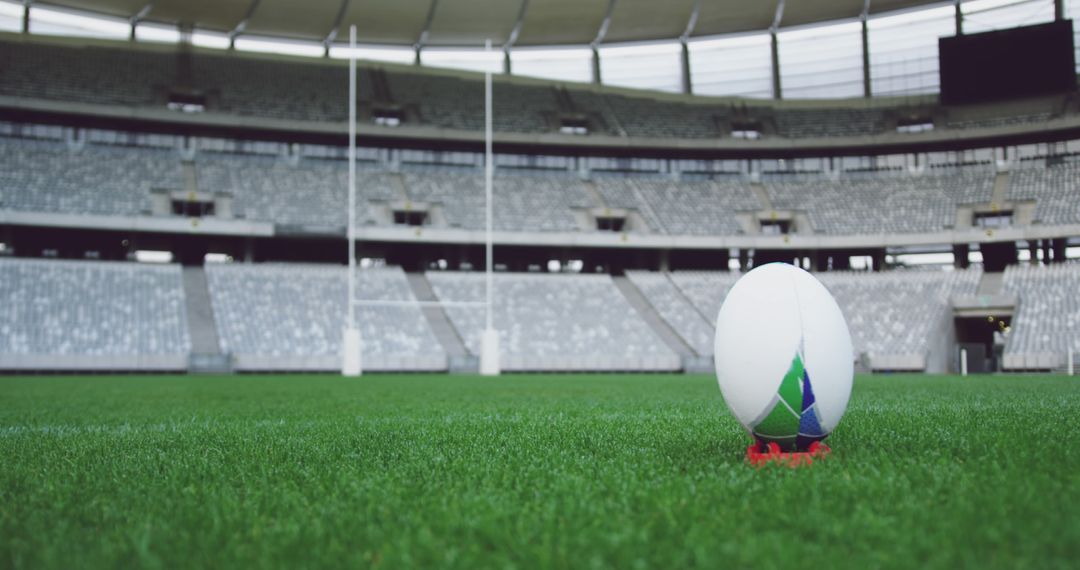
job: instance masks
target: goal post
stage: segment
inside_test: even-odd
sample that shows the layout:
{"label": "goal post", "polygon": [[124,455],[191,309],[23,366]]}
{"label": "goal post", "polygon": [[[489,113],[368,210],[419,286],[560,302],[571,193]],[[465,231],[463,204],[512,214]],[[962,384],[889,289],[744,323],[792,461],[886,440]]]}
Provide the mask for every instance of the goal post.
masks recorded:
{"label": "goal post", "polygon": [[[480,374],[487,376],[498,376],[501,372],[499,353],[499,337],[493,323],[493,297],[494,293],[493,280],[493,175],[494,168],[493,157],[492,88],[492,74],[489,68],[485,73],[484,95],[485,99],[485,196],[486,200],[485,255],[485,276],[486,300],[485,317],[486,325],[481,335],[481,347]],[[485,41],[485,50],[489,55],[491,51],[491,39]]]}
{"label": "goal post", "polygon": [[356,175],[356,59],[356,28],[353,24],[350,28],[349,80],[349,123],[348,190],[347,239],[348,243],[347,312],[346,328],[343,333],[342,350],[342,365],[341,372],[343,376],[356,377],[362,375],[362,342],[360,332],[356,325],[355,316],[355,290],[356,268],[355,243]]}
{"label": "goal post", "polygon": [[[373,299],[357,299],[356,230],[355,226],[356,194],[356,95],[357,91],[356,60],[356,26],[350,26],[349,74],[349,128],[347,241],[348,239],[347,318],[342,338],[341,371],[342,376],[357,377],[363,374],[363,342],[361,333],[356,321],[356,311],[358,307],[426,306],[485,308],[485,327],[481,332],[479,372],[483,375],[497,375],[501,374],[498,331],[494,328],[493,307],[494,286],[493,281],[493,203],[492,102],[492,75],[489,69],[485,74],[485,212],[486,222],[485,245],[486,264],[485,281],[485,301],[436,301]],[[486,43],[486,51],[491,52],[491,44],[489,39]]]}

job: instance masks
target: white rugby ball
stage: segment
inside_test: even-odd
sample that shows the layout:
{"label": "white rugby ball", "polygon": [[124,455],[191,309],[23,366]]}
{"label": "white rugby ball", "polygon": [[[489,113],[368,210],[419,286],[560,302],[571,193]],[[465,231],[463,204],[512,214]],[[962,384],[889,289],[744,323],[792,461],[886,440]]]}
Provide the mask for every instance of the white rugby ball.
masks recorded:
{"label": "white rugby ball", "polygon": [[726,404],[738,420],[758,441],[776,443],[785,451],[804,450],[813,442],[823,440],[836,428],[847,407],[853,383],[853,352],[850,334],[842,312],[829,291],[810,273],[787,263],[771,263],[755,268],[739,279],[726,296],[717,317],[715,343],[715,365],[719,386]]}

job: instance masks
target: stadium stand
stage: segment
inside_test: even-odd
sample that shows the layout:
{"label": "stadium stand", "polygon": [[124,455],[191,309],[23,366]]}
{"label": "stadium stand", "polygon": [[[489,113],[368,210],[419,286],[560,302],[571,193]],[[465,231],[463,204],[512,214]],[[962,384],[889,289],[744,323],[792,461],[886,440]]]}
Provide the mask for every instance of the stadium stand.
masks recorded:
{"label": "stadium stand", "polygon": [[619,122],[628,137],[687,138],[718,138],[724,135],[719,128],[720,121],[726,117],[726,112],[716,106],[678,104],[641,97],[632,97],[610,94],[604,96],[607,108],[619,118]]}
{"label": "stadium stand", "polygon": [[[295,161],[282,156],[262,156],[246,154],[201,153],[195,163],[199,189],[204,192],[229,194],[233,199],[233,212],[248,219],[287,224],[342,227],[347,224],[345,205],[347,201],[347,162],[340,160],[307,158]],[[358,168],[357,173],[357,224],[372,224],[377,222],[368,202],[388,202],[400,198],[395,181],[396,174],[369,168]]]}
{"label": "stadium stand", "polygon": [[0,94],[18,97],[111,105],[146,106],[165,105],[164,99],[157,90],[167,88],[176,78],[175,58],[152,52],[96,47],[76,48],[34,43],[0,41]]}
{"label": "stadium stand", "polygon": [[[572,209],[588,207],[588,197],[579,178],[565,173],[545,174],[514,174],[499,176],[493,181],[498,193],[493,203],[494,213],[494,229],[498,231],[577,231],[579,227],[572,213]],[[410,199],[416,202],[426,202],[440,205],[449,226],[472,230],[485,229],[485,200],[483,175],[475,169],[442,170],[425,169],[403,173],[403,178]]]}
{"label": "stadium stand", "polygon": [[[340,370],[341,337],[346,323],[347,270],[344,266],[296,264],[208,264],[206,268],[211,298],[223,352],[230,354],[237,370]],[[357,322],[362,334],[364,367],[370,370],[446,370],[446,354],[431,331],[418,306],[362,306],[357,308]],[[360,299],[402,301],[415,300],[400,267],[360,269],[357,278],[357,294]]]}
{"label": "stadium stand", "polygon": [[648,210],[653,213],[660,229],[670,235],[734,235],[742,232],[735,218],[735,212],[758,210],[760,206],[746,182],[732,181],[675,181],[644,177],[627,180],[641,190],[638,194],[648,206]]}
{"label": "stadium stand", "polygon": [[[300,156],[287,154],[287,145],[273,152],[246,150],[224,138],[189,157],[195,173],[194,189],[185,182],[183,156],[171,137],[120,136],[111,131],[88,131],[83,141],[0,135],[0,210],[55,213],[134,216],[152,214],[152,192],[191,191],[232,197],[231,216],[280,224],[341,228],[345,223],[347,164],[340,156],[313,156],[306,147]],[[593,170],[587,179],[575,171],[505,168],[496,170],[495,229],[499,231],[569,232],[590,231],[581,212],[597,205],[586,186],[587,180],[606,207],[638,212],[648,228],[632,226],[627,231],[680,235],[723,236],[744,233],[736,214],[763,210],[747,178],[737,174],[711,179],[648,173]],[[836,173],[766,173],[761,176],[774,209],[805,212],[814,232],[828,235],[895,234],[942,231],[953,227],[959,206],[990,203],[996,174],[991,164],[966,166],[941,165],[919,173],[889,170]],[[483,170],[470,165],[458,167],[404,164],[398,173],[393,165],[365,159],[358,170],[358,222],[367,225],[391,223],[370,206],[408,201],[438,206],[442,216],[424,222],[472,230],[484,229]],[[1012,169],[1005,197],[1012,201],[1036,201],[1034,222],[1045,225],[1080,224],[1080,201],[1075,200],[1080,163],[1069,157],[1027,159]]]}
{"label": "stadium stand", "polygon": [[[342,121],[347,119],[347,108],[340,103],[347,99],[347,70],[340,66],[321,62],[299,63],[248,58],[192,55],[190,85],[178,84],[212,96],[207,99],[213,110],[232,114],[281,119],[316,121]],[[368,102],[373,100],[372,83],[369,70],[361,67],[358,71],[358,100]],[[184,79],[173,79],[174,84]]]}
{"label": "stadium stand", "polygon": [[186,323],[180,267],[176,265],[152,265],[120,262],[0,259],[0,368],[8,369],[81,370],[185,370],[191,344]]}
{"label": "stadium stand", "polygon": [[254,220],[266,220],[284,224],[345,225],[346,216],[341,207],[346,201],[346,172],[341,168],[342,164],[323,167],[312,161],[303,161],[302,165],[289,164],[284,158],[247,155],[219,155],[215,153],[204,153],[197,162],[198,188],[211,192],[229,193],[234,198],[233,211],[239,216]]}
{"label": "stadium stand", "polygon": [[818,278],[833,294],[845,315],[851,334],[856,358],[867,355],[872,367],[878,369],[904,368],[921,370],[926,367],[929,355],[943,337],[938,330],[948,327],[951,319],[950,300],[955,295],[975,294],[982,272],[980,268],[945,272],[938,270],[897,270],[886,272],[829,272],[816,274]]}
{"label": "stadium stand", "polygon": [[[183,55],[166,51],[0,40],[0,95],[33,99],[163,109],[173,93],[194,95],[205,102],[205,111],[241,116],[316,122],[338,122],[346,119],[346,67],[340,61],[298,61],[246,54],[217,54],[196,49]],[[776,125],[761,134],[796,139],[878,135],[888,130],[888,116],[904,116],[906,107],[879,106],[862,108],[816,107],[735,109],[729,100],[705,103],[627,94],[586,87],[497,78],[493,92],[493,127],[496,132],[547,133],[559,131],[561,116],[587,116],[591,134],[667,139],[714,139],[728,136],[734,117],[743,122]],[[478,77],[437,71],[415,71],[389,66],[363,66],[358,70],[359,108],[361,119],[373,123],[378,108],[398,109],[405,124],[466,131],[483,130],[483,86]],[[1054,118],[1049,112],[1000,117],[960,117],[942,125],[948,128],[967,129],[1019,124],[1038,125]]]}
{"label": "stadium stand", "polygon": [[686,295],[675,284],[669,274],[649,271],[627,271],[626,275],[662,317],[698,355],[712,355],[714,351],[714,330],[712,320],[693,305]]}
{"label": "stadium stand", "polygon": [[150,209],[150,191],[154,189],[181,190],[184,185],[178,154],[173,151],[144,148],[97,145],[70,146],[63,142],[0,138],[0,209],[78,214],[135,215],[148,213]]}
{"label": "stadium stand", "polygon": [[1039,112],[1041,113],[1021,114],[998,117],[993,117],[974,119],[957,119],[948,121],[948,128],[953,129],[990,128],[1019,125],[1044,123],[1053,118],[1053,114],[1049,112]]}
{"label": "stadium stand", "polygon": [[[865,354],[875,368],[924,368],[940,327],[948,323],[951,296],[962,294],[973,294],[981,276],[981,269],[945,272],[936,270],[904,270],[876,273],[841,271],[815,274],[836,298],[851,330],[855,359]],[[728,291],[741,274],[734,272],[679,271],[668,274],[651,272],[629,271],[628,276],[664,318],[700,355],[713,354],[712,324]]]}
{"label": "stadium stand", "polygon": [[[659,217],[640,194],[640,190],[629,175],[613,175],[594,173],[593,181],[596,189],[607,207],[634,211],[641,215],[650,230],[654,232],[662,232],[663,225]],[[653,175],[659,183],[670,178]]]}
{"label": "stadium stand", "polygon": [[493,183],[499,194],[493,203],[496,229],[507,231],[529,230],[534,231],[576,231],[580,229],[572,213],[573,209],[583,209],[589,207],[589,200],[579,177],[572,174],[559,173],[546,175],[524,174],[500,176]]}
{"label": "stadium stand", "polygon": [[1032,199],[1036,201],[1035,222],[1047,225],[1080,223],[1080,200],[1077,195],[1080,190],[1080,163],[1074,160],[1053,165],[1047,165],[1045,160],[1031,161],[1022,168],[1011,171],[1008,197],[1013,200],[1023,200]]}
{"label": "stadium stand", "polygon": [[1007,339],[1004,354],[1004,368],[1009,369],[1055,368],[1062,365],[1070,348],[1075,356],[1080,352],[1080,263],[1046,265],[1009,266],[1004,273],[1003,289],[1020,297],[1018,309],[1011,323],[1011,331]]}
{"label": "stadium stand", "polygon": [[782,176],[765,182],[776,209],[805,210],[816,232],[827,234],[867,234],[929,232],[942,230],[954,225],[957,204],[990,201],[995,173],[987,167],[982,169],[972,168],[940,169],[919,175],[904,173],[851,173],[832,179],[827,176],[807,176],[792,180]]}
{"label": "stadium stand", "polygon": [[793,138],[826,137],[872,135],[885,131],[885,119],[882,111],[873,109],[842,109],[798,109],[778,110],[774,116],[778,133],[783,137]]}
{"label": "stadium stand", "polygon": [[480,229],[485,227],[485,210],[483,178],[472,169],[456,171],[423,171],[402,173],[409,198],[417,202],[426,202],[441,205],[449,226],[466,229]]}
{"label": "stadium stand", "polygon": [[725,296],[742,274],[735,272],[709,271],[675,271],[670,274],[671,280],[690,301],[708,320],[710,326],[712,326]]}
{"label": "stadium stand", "polygon": [[565,99],[568,104],[569,110],[575,113],[583,115],[591,119],[590,134],[596,134],[622,136],[628,135],[621,124],[621,117],[617,117],[603,93],[577,88],[572,88],[564,85],[561,92],[566,95]]}
{"label": "stadium stand", "polygon": [[[499,324],[501,365],[503,370],[675,370],[682,366],[678,356],[667,348],[619,292],[608,275],[532,274],[500,273],[494,275],[495,294],[494,319]],[[478,273],[428,272],[427,277],[440,300],[447,302],[475,302],[484,300],[485,275]],[[479,354],[481,332],[485,325],[484,308],[449,306],[445,309],[472,354]]]}
{"label": "stadium stand", "polygon": [[[387,83],[395,98],[396,103],[415,110],[420,123],[442,128],[477,131],[484,130],[484,88],[482,82],[444,75],[395,72],[386,72]],[[492,90],[493,108],[493,130],[505,132],[538,133],[551,131],[551,119],[555,116],[557,105],[553,89],[549,86],[537,85],[523,85],[501,82]]]}

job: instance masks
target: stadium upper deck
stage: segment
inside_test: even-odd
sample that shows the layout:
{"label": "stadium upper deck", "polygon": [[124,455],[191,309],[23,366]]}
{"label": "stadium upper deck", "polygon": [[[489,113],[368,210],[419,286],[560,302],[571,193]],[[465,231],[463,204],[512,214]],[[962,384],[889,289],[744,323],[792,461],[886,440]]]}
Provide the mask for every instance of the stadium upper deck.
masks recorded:
{"label": "stadium upper deck", "polygon": [[[586,242],[624,247],[808,247],[937,244],[1007,239],[1038,239],[1074,236],[1080,227],[1077,145],[1053,145],[1055,154],[994,163],[992,153],[972,154],[972,163],[950,162],[916,168],[880,163],[876,169],[862,169],[859,161],[756,162],[750,172],[738,160],[717,165],[732,168],[710,173],[690,169],[697,164],[663,160],[654,170],[606,169],[607,161],[558,160],[540,169],[538,157],[498,156],[495,180],[494,227],[498,240],[553,246]],[[344,235],[347,164],[336,147],[152,135],[0,123],[0,223],[190,233],[186,223],[193,217],[199,232],[238,235]],[[359,171],[357,219],[363,236],[381,241],[473,243],[485,226],[482,157],[468,153],[440,154],[388,150],[364,154]]]}
{"label": "stadium upper deck", "polygon": [[[849,152],[875,153],[909,149],[974,147],[1006,142],[1058,140],[1080,133],[1077,99],[1066,95],[1004,105],[949,107],[938,105],[934,96],[781,101],[679,95],[513,77],[496,76],[493,117],[497,144],[531,148],[558,147],[623,154],[663,151],[678,154],[796,155]],[[135,44],[37,38],[5,34],[0,39],[0,106],[7,116],[63,117],[136,128],[149,122],[189,131],[201,126],[268,133],[286,131],[319,135],[342,134],[347,112],[347,69],[342,61],[303,59]],[[442,144],[475,145],[483,126],[483,84],[478,74],[435,70],[386,63],[362,66],[359,72],[360,134],[377,143]],[[200,114],[167,110],[172,108],[200,109]]]}

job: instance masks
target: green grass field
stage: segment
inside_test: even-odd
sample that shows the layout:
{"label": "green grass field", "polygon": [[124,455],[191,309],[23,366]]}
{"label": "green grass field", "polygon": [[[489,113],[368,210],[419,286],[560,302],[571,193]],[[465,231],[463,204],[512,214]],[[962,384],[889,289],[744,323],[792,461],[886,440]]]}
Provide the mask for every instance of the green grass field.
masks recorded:
{"label": "green grass field", "polygon": [[751,468],[742,461],[748,437],[728,414],[712,377],[672,375],[538,375],[486,378],[427,375],[384,375],[352,380],[326,376],[222,377],[0,377],[0,567],[369,567],[870,568],[1075,568],[1080,551],[1080,378],[860,376],[846,417],[829,441],[835,454],[809,469]]}

